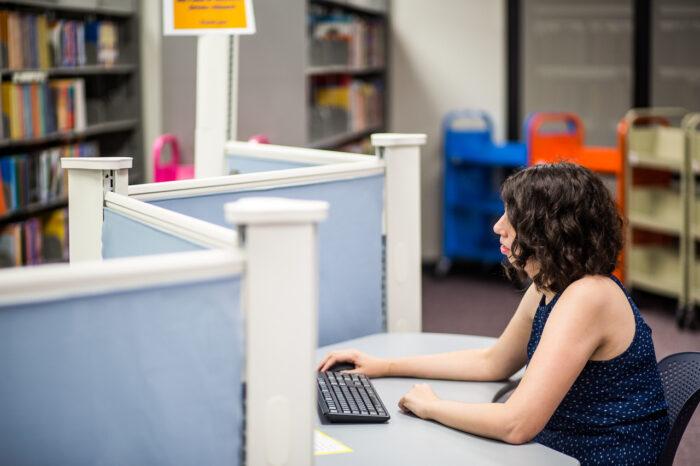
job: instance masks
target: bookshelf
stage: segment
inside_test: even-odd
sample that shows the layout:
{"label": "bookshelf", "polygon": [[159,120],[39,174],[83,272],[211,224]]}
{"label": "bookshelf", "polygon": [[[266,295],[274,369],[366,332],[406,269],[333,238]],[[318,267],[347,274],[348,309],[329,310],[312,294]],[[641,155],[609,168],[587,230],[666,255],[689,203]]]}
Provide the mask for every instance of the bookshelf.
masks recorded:
{"label": "bookshelf", "polygon": [[[387,130],[388,65],[389,2],[385,0],[255,0],[254,5],[258,34],[240,37],[238,76],[238,117],[235,138],[245,140],[263,133],[274,144],[374,153],[368,141],[370,133]],[[360,53],[350,60],[348,31],[344,40],[339,33],[335,44],[322,43],[316,35],[316,26],[321,22],[329,29],[329,17],[347,24],[345,29],[360,29],[367,23],[381,25],[383,45],[372,48],[383,52],[372,61]],[[373,119],[354,117],[348,110],[349,103],[335,106],[335,101],[345,99],[349,102],[349,88],[354,81],[357,98],[363,83],[379,83],[381,89],[374,101],[378,116]],[[194,82],[194,76],[182,76],[183,56],[179,54],[169,58],[171,65],[165,67],[165,73],[178,75],[164,86],[173,86],[164,95],[168,105],[182,105],[187,103],[180,91]],[[194,122],[185,120],[191,116],[164,111],[164,127],[193,128]],[[186,46],[186,42],[179,41],[171,47],[179,51]],[[324,105],[318,106],[318,88],[324,88],[321,92]],[[185,138],[182,145],[193,144]],[[184,86],[174,88],[184,82]]]}
{"label": "bookshelf", "polygon": [[143,177],[141,146],[141,111],[139,73],[138,2],[131,0],[57,0],[51,1],[16,0],[3,2],[0,7],[0,171],[0,266],[15,266],[68,260],[66,178],[59,164],[60,157],[134,156],[136,170],[129,176],[138,183]]}
{"label": "bookshelf", "polygon": [[686,135],[680,121],[686,112],[681,109],[650,109],[630,109],[623,121],[622,134],[624,141],[627,222],[625,235],[626,241],[626,285],[633,289],[639,289],[677,300],[677,323],[682,324],[688,301],[688,210],[687,193],[689,180]]}
{"label": "bookshelf", "polygon": [[387,78],[388,2],[377,0],[349,0],[343,1],[309,0],[307,8],[307,22],[306,45],[308,54],[305,69],[307,92],[307,145],[314,148],[343,150],[364,153],[372,153],[369,137],[370,133],[385,131],[387,126]]}

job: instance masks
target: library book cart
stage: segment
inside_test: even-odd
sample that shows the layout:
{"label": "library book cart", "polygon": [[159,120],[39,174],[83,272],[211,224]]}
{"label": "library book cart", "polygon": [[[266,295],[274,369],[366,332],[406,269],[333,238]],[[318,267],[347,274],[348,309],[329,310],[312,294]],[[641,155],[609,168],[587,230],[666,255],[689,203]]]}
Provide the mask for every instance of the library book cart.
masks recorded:
{"label": "library book cart", "polygon": [[697,308],[700,304],[700,259],[698,255],[700,251],[700,178],[700,131],[700,113],[695,113],[684,116],[683,126],[687,134],[689,172],[688,194],[687,198],[689,203],[688,214],[689,221],[688,246],[688,303],[682,324],[689,327],[697,326]]}
{"label": "library book cart", "polygon": [[681,125],[681,119],[686,112],[681,109],[630,109],[618,127],[621,144],[625,154],[625,174],[627,190],[627,225],[625,235],[627,256],[625,282],[628,287],[649,292],[677,300],[677,322],[679,326],[685,325],[688,303],[688,210],[687,193],[689,179],[685,132]]}
{"label": "library book cart", "polygon": [[493,140],[493,123],[488,114],[483,110],[462,109],[449,112],[442,121],[444,166],[443,207],[443,241],[442,254],[436,266],[435,273],[439,276],[447,274],[454,260],[466,260],[489,264],[498,264],[502,259],[497,236],[493,234],[492,227],[505,210],[499,192],[503,181],[513,170],[526,165],[526,153],[524,145],[519,143],[495,144]]}
{"label": "library book cart", "polygon": [[9,0],[0,3],[0,193],[0,266],[15,266],[67,260],[67,191],[64,173],[59,164],[61,157],[130,156],[136,160],[133,179],[139,182],[142,178],[138,18],[139,3],[134,0]]}
{"label": "library book cart", "polygon": [[[577,114],[566,112],[538,112],[528,115],[524,125],[524,132],[526,139],[528,166],[545,163],[564,161],[575,163],[587,168],[597,174],[614,195],[619,211],[624,212],[625,201],[624,176],[622,154],[618,147],[609,147],[584,145],[585,137],[585,129],[581,119]],[[623,279],[624,275],[624,267],[619,266],[615,273],[617,277]],[[620,259],[620,263],[624,264],[624,251]]]}

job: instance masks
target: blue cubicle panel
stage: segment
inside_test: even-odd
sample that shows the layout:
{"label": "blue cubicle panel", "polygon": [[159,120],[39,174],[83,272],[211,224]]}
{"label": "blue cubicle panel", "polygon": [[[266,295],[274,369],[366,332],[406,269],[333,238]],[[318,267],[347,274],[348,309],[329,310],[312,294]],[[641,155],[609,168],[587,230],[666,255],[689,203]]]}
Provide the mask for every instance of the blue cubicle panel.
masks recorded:
{"label": "blue cubicle panel", "polygon": [[227,278],[37,303],[0,308],[0,460],[0,464],[41,464],[62,465],[107,464],[113,465],[160,464],[239,464],[242,444],[242,373],[244,366],[244,334],[240,305],[240,277],[232,276]]}
{"label": "blue cubicle panel", "polygon": [[102,253],[104,259],[124,257],[130,257],[177,252],[184,252],[207,249],[205,247],[176,236],[107,208],[104,208],[104,217],[102,233],[102,240],[103,246]]}
{"label": "blue cubicle panel", "polygon": [[240,174],[260,172],[302,167],[313,166],[314,164],[254,157],[231,154],[226,154],[226,160],[227,174]]}
{"label": "blue cubicle panel", "polygon": [[383,331],[382,300],[382,281],[383,271],[382,250],[382,220],[384,175],[374,175],[354,179],[323,182],[297,186],[269,188],[259,190],[212,194],[153,201],[149,201],[156,205],[219,225],[225,225],[223,204],[245,197],[256,196],[271,196],[297,199],[324,200],[330,203],[329,218],[319,224],[320,287],[319,304],[319,345],[325,345]]}

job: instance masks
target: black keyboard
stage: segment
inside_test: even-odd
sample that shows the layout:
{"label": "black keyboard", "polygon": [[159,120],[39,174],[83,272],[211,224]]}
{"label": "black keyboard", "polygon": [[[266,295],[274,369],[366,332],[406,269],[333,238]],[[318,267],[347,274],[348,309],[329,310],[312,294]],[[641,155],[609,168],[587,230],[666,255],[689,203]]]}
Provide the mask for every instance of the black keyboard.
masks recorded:
{"label": "black keyboard", "polygon": [[318,372],[317,376],[318,394],[318,402],[323,416],[330,422],[358,422],[363,423],[386,422],[390,417],[375,390],[368,377],[363,374],[350,374],[330,371],[328,372]]}

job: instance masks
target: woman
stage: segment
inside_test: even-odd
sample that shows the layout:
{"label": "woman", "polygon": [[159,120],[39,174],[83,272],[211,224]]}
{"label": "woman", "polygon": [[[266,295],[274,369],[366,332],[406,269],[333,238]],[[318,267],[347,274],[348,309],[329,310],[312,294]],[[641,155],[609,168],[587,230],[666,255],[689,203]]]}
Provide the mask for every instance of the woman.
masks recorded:
{"label": "woman", "polygon": [[380,359],[352,350],[330,352],[318,366],[324,371],[340,360],[355,363],[354,371],[373,377],[396,376],[479,381],[505,380],[527,364],[527,368],[518,387],[505,403],[462,403],[439,399],[428,384],[417,384],[399,401],[399,407],[424,419],[430,419],[467,432],[516,444],[534,440],[578,459],[583,464],[655,464],[669,432],[667,409],[649,328],[623,287],[612,274],[622,247],[621,219],[608,190],[591,171],[570,163],[531,166],[506,179],[502,191],[506,212],[493,227],[507,261],[506,270],[532,280],[507,328],[490,348],[415,357]]}

